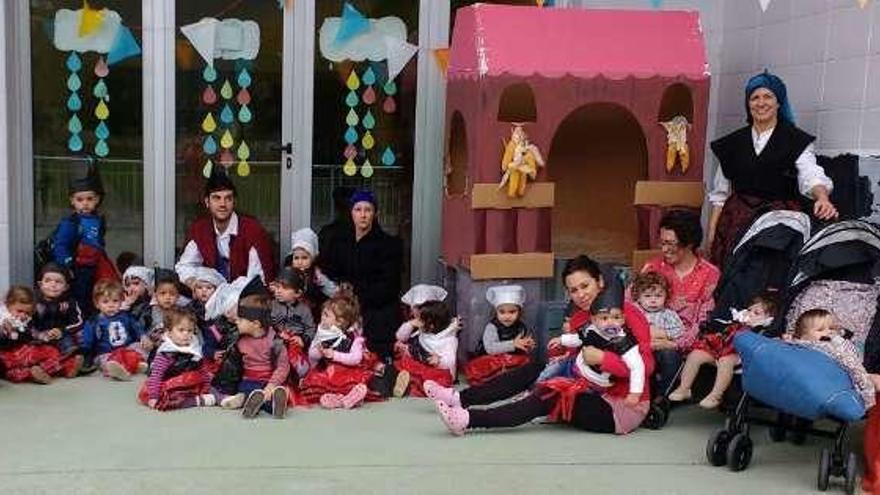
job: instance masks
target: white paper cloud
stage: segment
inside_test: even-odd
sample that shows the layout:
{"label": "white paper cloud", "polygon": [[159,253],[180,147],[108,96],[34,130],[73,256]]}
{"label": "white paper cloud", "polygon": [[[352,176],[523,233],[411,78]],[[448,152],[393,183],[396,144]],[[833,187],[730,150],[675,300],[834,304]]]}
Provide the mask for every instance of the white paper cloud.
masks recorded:
{"label": "white paper cloud", "polygon": [[380,61],[387,59],[388,55],[387,45],[385,40],[386,36],[406,43],[407,31],[405,23],[398,17],[389,16],[378,19],[370,19],[371,29],[366,33],[356,36],[344,43],[334,43],[342,19],[338,17],[330,17],[325,19],[319,31],[319,49],[323,57],[334,62],[339,62],[344,60],[361,61],[365,60]]}
{"label": "white paper cloud", "polygon": [[251,60],[256,58],[259,52],[260,44],[260,32],[258,24],[252,20],[243,21],[239,19],[230,18],[220,21],[214,18],[203,18],[198,22],[180,27],[181,31],[208,64],[213,65],[213,57],[228,60],[244,59]]}
{"label": "white paper cloud", "polygon": [[102,10],[104,19],[100,26],[92,33],[86,36],[79,37],[79,29],[82,10],[75,10],[61,9],[56,12],[54,20],[54,34],[53,43],[56,49],[67,52],[67,51],[108,53],[112,47],[123,20],[117,12],[106,9]]}

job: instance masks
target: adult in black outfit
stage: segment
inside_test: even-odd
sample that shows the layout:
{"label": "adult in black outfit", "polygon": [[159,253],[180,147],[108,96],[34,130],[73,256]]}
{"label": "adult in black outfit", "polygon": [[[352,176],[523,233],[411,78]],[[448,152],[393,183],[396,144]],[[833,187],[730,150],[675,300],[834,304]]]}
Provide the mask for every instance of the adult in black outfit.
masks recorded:
{"label": "adult in black outfit", "polygon": [[369,349],[386,359],[392,357],[395,332],[400,324],[399,303],[403,257],[403,247],[400,239],[385,232],[380,226],[377,218],[378,206],[374,195],[369,190],[359,190],[352,195],[350,201],[351,224],[347,230],[338,232],[321,251],[319,265],[330,278],[340,283],[348,282],[352,285],[361,305],[365,338]]}

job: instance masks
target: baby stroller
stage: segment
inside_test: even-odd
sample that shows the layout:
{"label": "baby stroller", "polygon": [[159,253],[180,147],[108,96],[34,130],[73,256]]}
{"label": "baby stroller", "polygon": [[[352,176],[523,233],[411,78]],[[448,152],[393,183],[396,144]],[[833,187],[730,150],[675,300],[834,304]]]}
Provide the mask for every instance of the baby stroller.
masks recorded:
{"label": "baby stroller", "polygon": [[[792,267],[780,314],[786,316],[777,318],[772,332],[775,336],[792,329],[796,320],[805,310],[820,307],[833,312],[836,318],[854,333],[853,341],[857,346],[864,345],[870,359],[876,358],[880,336],[880,314],[876,311],[880,292],[880,231],[870,224],[862,221],[845,221],[828,226],[817,233],[804,245]],[[789,431],[797,435],[809,434],[834,440],[832,449],[824,448],[821,454],[817,481],[818,489],[827,490],[830,476],[844,477],[846,492],[853,493],[855,489],[858,464],[858,457],[848,449],[847,421],[832,417],[827,418],[837,424],[833,431],[822,430],[807,426],[790,430],[786,420],[792,405],[783,403],[781,398],[761,396],[764,403],[780,411],[776,422],[748,416],[750,384],[744,381],[743,388],[745,393],[727,420],[724,428],[715,432],[708,441],[706,453],[708,461],[715,466],[727,465],[733,472],[747,468],[751,460],[753,445],[749,436],[751,424],[763,424],[771,427],[770,434],[774,441],[782,441]],[[776,367],[775,375],[781,376],[789,370]]]}
{"label": "baby stroller", "polygon": [[[810,219],[805,213],[786,210],[769,211],[757,218],[746,231],[736,245],[713,294],[717,305],[701,332],[715,332],[723,330],[732,320],[731,308],[744,309],[754,295],[770,287],[781,289],[785,285],[793,261],[810,236]],[[654,401],[643,425],[654,430],[663,427],[668,419],[671,406],[668,396],[676,384],[683,367],[679,368],[668,389],[662,392],[662,396]],[[705,396],[711,386],[707,386],[714,378],[714,372],[705,366],[701,371],[695,384],[695,396]],[[732,386],[729,393],[725,395],[725,405],[730,403],[729,397],[736,394],[737,386]]]}

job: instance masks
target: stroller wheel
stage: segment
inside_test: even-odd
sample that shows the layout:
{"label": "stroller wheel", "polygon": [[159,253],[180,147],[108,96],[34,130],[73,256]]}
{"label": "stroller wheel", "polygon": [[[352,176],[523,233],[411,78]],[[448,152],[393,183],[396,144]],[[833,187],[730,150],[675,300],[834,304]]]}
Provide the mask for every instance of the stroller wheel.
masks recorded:
{"label": "stroller wheel", "polygon": [[846,458],[845,467],[845,492],[847,495],[851,495],[855,493],[856,489],[858,469],[858,462],[857,455],[851,451]]}
{"label": "stroller wheel", "polygon": [[645,419],[641,425],[652,430],[658,430],[664,427],[668,419],[668,413],[659,403],[652,403]]}
{"label": "stroller wheel", "polygon": [[824,492],[828,489],[831,464],[831,452],[825,447],[821,452],[820,457],[817,482],[817,489]]}
{"label": "stroller wheel", "polygon": [[707,459],[710,464],[717,467],[724,465],[726,463],[728,446],[730,441],[730,434],[726,429],[722,429],[716,431],[709,439],[707,443],[706,452]]}
{"label": "stroller wheel", "polygon": [[736,472],[746,469],[750,463],[753,451],[753,445],[751,439],[745,434],[741,433],[734,436],[731,440],[727,450],[727,465],[730,470]]}

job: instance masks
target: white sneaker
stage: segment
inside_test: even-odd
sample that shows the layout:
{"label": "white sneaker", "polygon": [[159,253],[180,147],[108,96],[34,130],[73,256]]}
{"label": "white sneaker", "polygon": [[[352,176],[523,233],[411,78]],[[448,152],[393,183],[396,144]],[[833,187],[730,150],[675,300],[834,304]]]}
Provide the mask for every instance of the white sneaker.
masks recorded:
{"label": "white sneaker", "polygon": [[242,407],[245,400],[245,395],[242,393],[238,393],[238,394],[227,396],[220,400],[220,407],[227,409],[239,409]]}
{"label": "white sneaker", "polygon": [[201,394],[199,397],[199,406],[210,407],[217,405],[216,399],[213,394]]}

